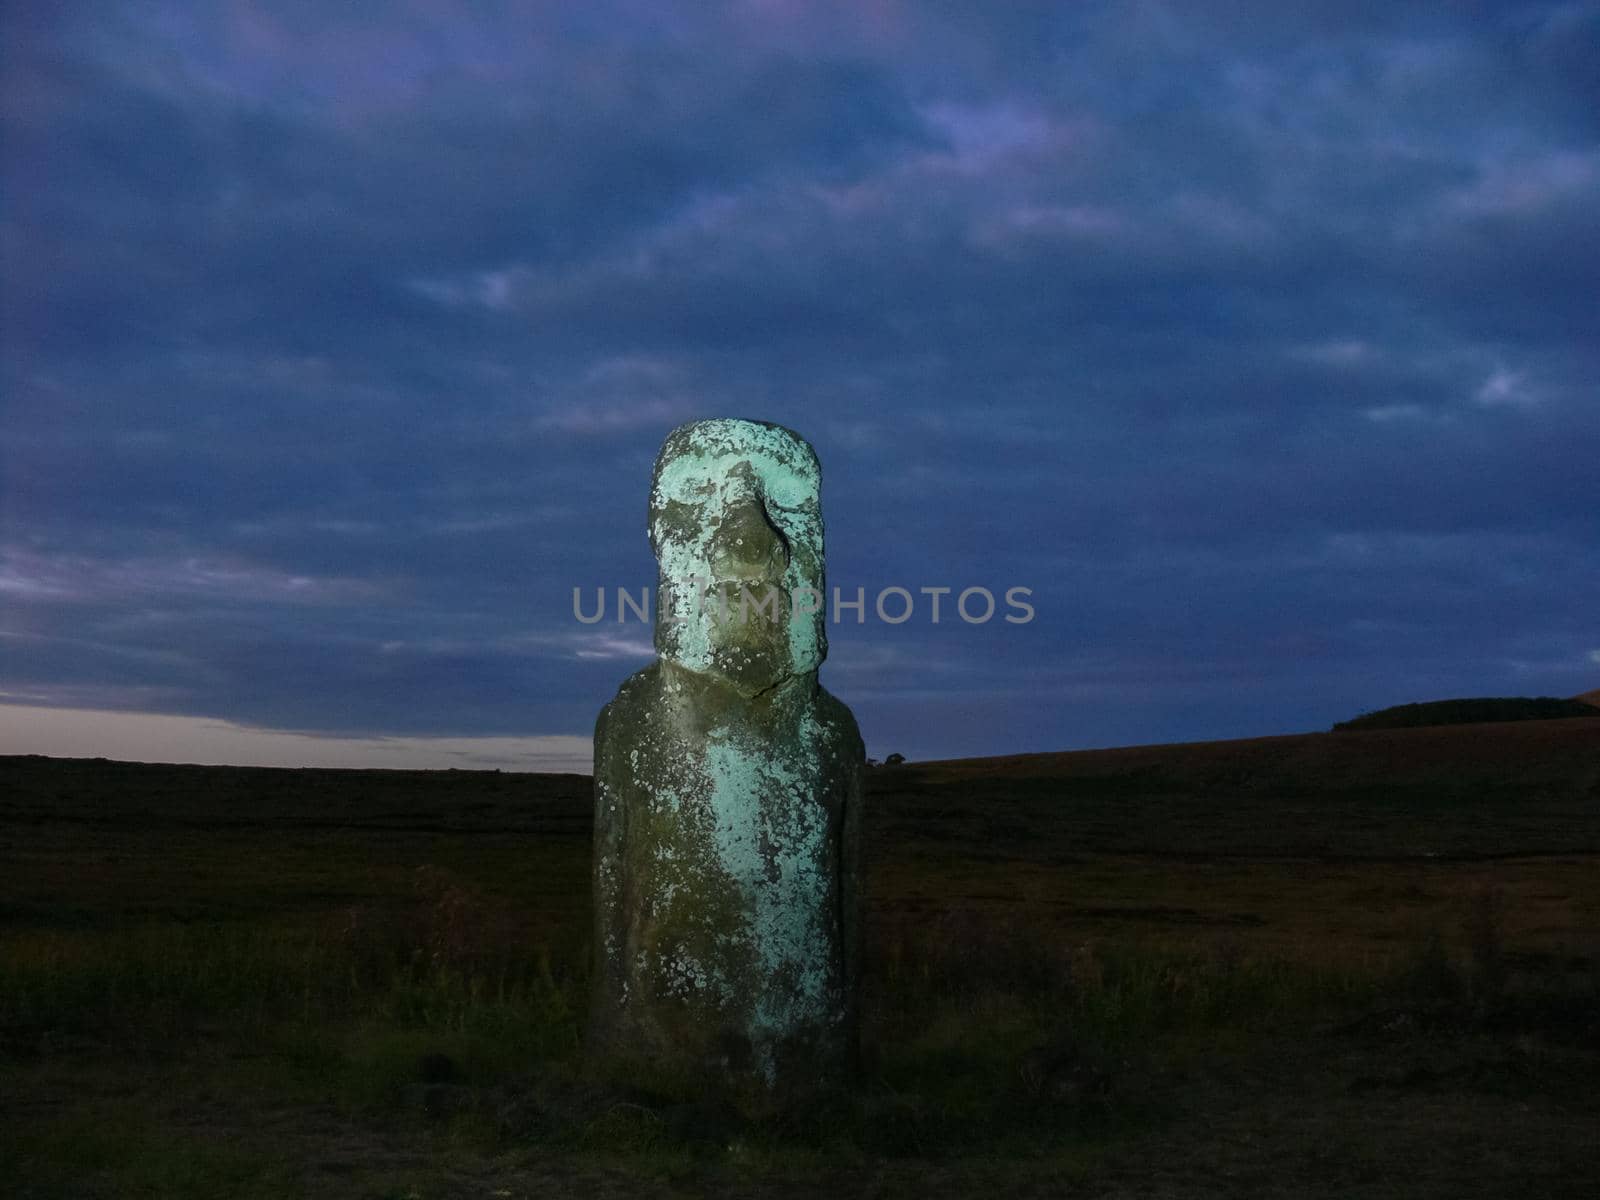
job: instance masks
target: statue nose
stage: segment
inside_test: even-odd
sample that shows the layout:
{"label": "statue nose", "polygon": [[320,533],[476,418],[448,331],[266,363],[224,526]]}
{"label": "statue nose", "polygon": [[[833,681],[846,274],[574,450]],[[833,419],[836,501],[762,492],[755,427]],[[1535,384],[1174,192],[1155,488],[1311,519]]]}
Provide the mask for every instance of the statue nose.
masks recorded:
{"label": "statue nose", "polygon": [[713,542],[711,564],[716,575],[723,579],[763,579],[775,581],[786,571],[789,564],[787,541],[769,519],[758,497],[748,496],[732,504],[725,514]]}

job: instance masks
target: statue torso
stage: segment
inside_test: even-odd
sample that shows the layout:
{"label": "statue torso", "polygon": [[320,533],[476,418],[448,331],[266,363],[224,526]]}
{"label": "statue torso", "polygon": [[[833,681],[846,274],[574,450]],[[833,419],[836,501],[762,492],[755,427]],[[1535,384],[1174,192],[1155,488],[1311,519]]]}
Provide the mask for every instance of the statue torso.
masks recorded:
{"label": "statue torso", "polygon": [[856,783],[862,751],[859,735],[848,710],[805,675],[751,700],[670,663],[657,662],[629,679],[603,712],[596,733],[596,844],[598,883],[615,897],[618,917],[596,928],[603,941],[602,963],[617,998],[643,1001],[625,1007],[658,1027],[634,1030],[648,1043],[680,1046],[713,1027],[732,1053],[766,1053],[765,1041],[789,1037],[812,1022],[835,1022],[842,1010],[841,815]]}

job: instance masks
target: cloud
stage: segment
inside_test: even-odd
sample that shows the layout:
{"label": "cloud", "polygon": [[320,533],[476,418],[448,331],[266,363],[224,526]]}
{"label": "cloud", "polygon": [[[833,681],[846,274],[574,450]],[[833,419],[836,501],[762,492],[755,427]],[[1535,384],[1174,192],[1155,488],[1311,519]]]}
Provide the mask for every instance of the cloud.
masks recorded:
{"label": "cloud", "polygon": [[1316,726],[1412,693],[1494,691],[1509,661],[1545,665],[1516,683],[1565,695],[1593,637],[1584,609],[1599,531],[1589,497],[1600,441],[1593,279],[1600,274],[1600,96],[1583,48],[1600,19],[1592,4],[1503,4],[1473,12],[1366,4],[1084,5],[582,5],[525,19],[431,2],[359,21],[327,5],[205,6],[170,0],[126,14],[74,6],[7,13],[0,342],[0,544],[0,678],[28,703],[150,711],[352,736],[581,736],[649,637],[574,626],[571,587],[652,585],[643,492],[660,438],[679,421],[717,414],[778,420],[815,438],[824,463],[831,580],[860,585],[1033,585],[1042,616],[1027,632],[839,629],[829,671],[862,697],[864,722],[915,756]]}
{"label": "cloud", "polygon": [[1478,404],[1488,407],[1508,406],[1515,407],[1530,407],[1540,403],[1540,397],[1528,384],[1525,374],[1496,368],[1478,389],[1474,398]]}
{"label": "cloud", "polygon": [[234,557],[193,556],[178,558],[143,557],[101,561],[80,555],[40,554],[25,547],[0,545],[0,593],[11,593],[23,600],[42,600],[142,604],[161,597],[229,598],[295,604],[373,602],[382,595],[372,583],[359,580],[320,577],[286,571]]}

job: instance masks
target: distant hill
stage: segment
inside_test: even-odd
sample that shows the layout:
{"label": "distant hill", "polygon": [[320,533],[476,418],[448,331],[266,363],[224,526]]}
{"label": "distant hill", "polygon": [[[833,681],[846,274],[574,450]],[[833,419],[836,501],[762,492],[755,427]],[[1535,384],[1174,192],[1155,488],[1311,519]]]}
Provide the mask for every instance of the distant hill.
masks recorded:
{"label": "distant hill", "polygon": [[[1159,856],[1163,859],[1307,858],[1321,861],[1479,859],[1513,855],[1600,854],[1600,721],[1592,718],[1341,732],[908,763],[868,777],[869,862],[1029,861],[1079,870],[1086,854]],[[543,863],[541,847],[588,846],[594,803],[589,777],[506,772],[239,768],[0,756],[0,864],[11,846],[42,871],[80,851],[99,864],[50,901],[42,883],[29,890],[0,869],[0,927],[21,913],[74,905],[118,875],[107,853],[151,856],[134,883],[149,911],[205,914],[203,888],[174,888],[166,856],[175,843],[222,879],[236,877],[231,894],[242,911],[281,903],[284,893],[261,887],[262,875],[239,865],[259,859],[277,873],[292,871],[290,855],[333,854],[319,896],[352,898],[349,864],[361,861],[377,871],[498,856]],[[544,878],[551,906],[587,903],[589,859],[561,852],[549,877],[522,871],[515,878]],[[1086,894],[1119,886],[1105,874],[1080,884]]]}
{"label": "distant hill", "polygon": [[1573,698],[1575,701],[1600,708],[1600,689],[1597,689],[1581,694]]}
{"label": "distant hill", "polygon": [[1520,697],[1466,698],[1400,705],[1365,714],[1333,725],[1333,731],[1409,728],[1448,725],[1559,719],[1585,717],[1600,718],[1600,692],[1596,692],[1594,701],[1548,697],[1528,698]]}
{"label": "distant hill", "polygon": [[930,854],[993,854],[998,841],[1019,853],[1060,855],[1060,862],[1075,864],[1081,853],[1157,853],[1196,857],[1253,853],[1336,858],[1470,857],[1600,850],[1600,720],[1590,718],[1286,735],[1240,740],[1141,746],[916,763],[870,776],[873,828],[882,845],[921,845]]}

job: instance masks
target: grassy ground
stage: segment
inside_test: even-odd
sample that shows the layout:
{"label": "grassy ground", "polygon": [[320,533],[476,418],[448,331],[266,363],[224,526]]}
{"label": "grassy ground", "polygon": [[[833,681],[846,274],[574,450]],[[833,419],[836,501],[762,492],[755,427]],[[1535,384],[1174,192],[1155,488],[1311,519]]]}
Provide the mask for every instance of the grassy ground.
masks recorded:
{"label": "grassy ground", "polygon": [[9,1194],[32,1197],[706,1195],[1484,1196],[1592,1194],[1600,1024],[1600,731],[1553,722],[1164,747],[880,770],[873,779],[866,1078],[857,1094],[824,1110],[752,1124],[670,1080],[624,1090],[585,1082],[578,1049],[587,986],[588,782],[583,777],[450,772],[284,772],[0,759],[0,1157]]}

